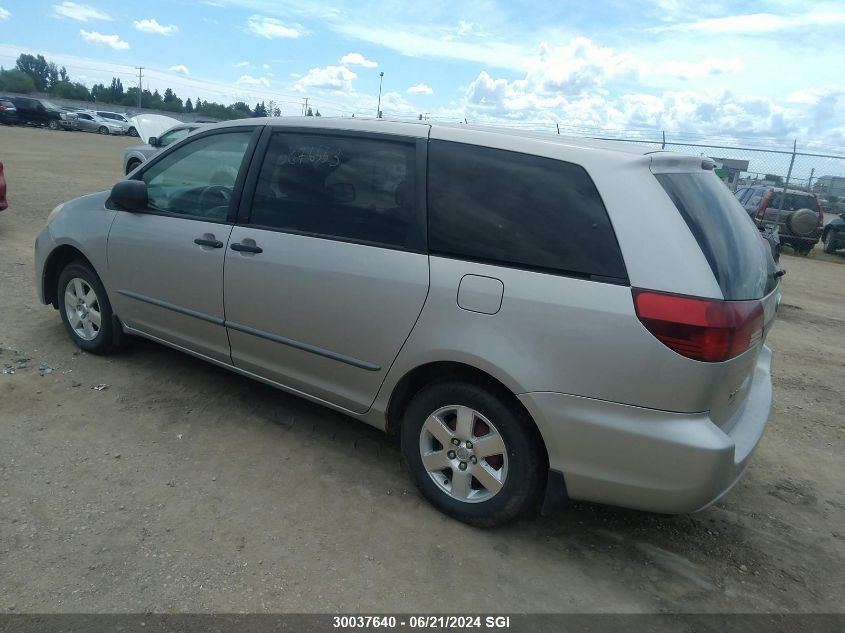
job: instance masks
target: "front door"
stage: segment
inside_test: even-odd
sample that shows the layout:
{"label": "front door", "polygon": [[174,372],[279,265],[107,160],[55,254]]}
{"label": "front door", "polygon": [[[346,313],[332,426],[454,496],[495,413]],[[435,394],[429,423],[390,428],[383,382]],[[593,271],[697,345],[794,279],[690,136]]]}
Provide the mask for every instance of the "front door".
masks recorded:
{"label": "front door", "polygon": [[224,256],[232,226],[228,220],[233,210],[237,178],[253,133],[248,127],[196,137],[146,167],[140,176],[148,185],[149,207],[145,212],[120,212],[116,217],[109,234],[108,257],[115,312],[126,326],[147,335],[223,362],[230,362],[229,345],[224,326],[223,283]]}
{"label": "front door", "polygon": [[226,320],[234,366],[270,379],[293,390],[360,414],[368,409],[422,309],[429,286],[428,258],[424,251],[425,230],[422,183],[417,176],[417,139],[381,137],[355,137],[278,131],[271,137],[257,184],[249,224],[234,227],[226,254],[225,274]]}

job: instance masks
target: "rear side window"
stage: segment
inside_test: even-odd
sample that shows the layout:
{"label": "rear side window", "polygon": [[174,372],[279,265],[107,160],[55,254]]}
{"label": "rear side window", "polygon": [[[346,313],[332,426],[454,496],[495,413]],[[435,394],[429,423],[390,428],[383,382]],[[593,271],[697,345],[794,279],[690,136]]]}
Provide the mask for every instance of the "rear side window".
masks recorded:
{"label": "rear side window", "polygon": [[726,300],[746,300],[762,298],[775,288],[774,265],[769,246],[765,243],[753,222],[719,178],[713,172],[656,174],[656,178],[670,197],[692,232],[708,262]]}
{"label": "rear side window", "polygon": [[429,246],[432,253],[537,270],[626,283],[627,276],[620,250],[606,211],[594,184],[584,169],[577,165],[556,160],[508,151],[442,141],[431,141],[429,150],[428,206],[429,210]]}

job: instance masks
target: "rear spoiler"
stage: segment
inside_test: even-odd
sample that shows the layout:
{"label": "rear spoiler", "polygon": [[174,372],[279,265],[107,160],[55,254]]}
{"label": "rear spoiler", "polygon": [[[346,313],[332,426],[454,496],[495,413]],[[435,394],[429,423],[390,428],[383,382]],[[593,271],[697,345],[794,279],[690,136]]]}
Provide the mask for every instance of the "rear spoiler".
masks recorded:
{"label": "rear spoiler", "polygon": [[650,169],[654,174],[663,173],[691,173],[700,172],[704,170],[712,172],[715,168],[715,161],[705,156],[693,156],[672,152],[660,151],[656,151],[646,154],[651,158]]}

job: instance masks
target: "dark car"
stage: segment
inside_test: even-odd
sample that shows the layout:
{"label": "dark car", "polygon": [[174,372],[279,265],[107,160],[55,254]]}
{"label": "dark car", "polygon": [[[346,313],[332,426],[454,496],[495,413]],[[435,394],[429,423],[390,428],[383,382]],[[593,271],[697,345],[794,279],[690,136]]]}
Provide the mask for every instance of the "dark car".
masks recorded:
{"label": "dark car", "polygon": [[0,97],[0,123],[12,125],[18,123],[19,120],[17,110],[11,99],[4,97]]}
{"label": "dark car", "polygon": [[807,255],[821,238],[824,221],[823,209],[815,194],[804,191],[772,186],[755,186],[738,190],[735,195],[761,230],[770,225],[777,225],[780,243],[791,246],[797,254]]}
{"label": "dark car", "polygon": [[16,107],[18,116],[20,122],[34,125],[45,126],[54,130],[62,128],[69,129],[77,129],[78,123],[77,116],[74,112],[65,111],[49,101],[28,97],[13,97],[11,100]]}
{"label": "dark car", "polygon": [[845,249],[845,213],[841,213],[839,217],[832,219],[824,228],[822,238],[825,253],[834,253],[840,249]]}

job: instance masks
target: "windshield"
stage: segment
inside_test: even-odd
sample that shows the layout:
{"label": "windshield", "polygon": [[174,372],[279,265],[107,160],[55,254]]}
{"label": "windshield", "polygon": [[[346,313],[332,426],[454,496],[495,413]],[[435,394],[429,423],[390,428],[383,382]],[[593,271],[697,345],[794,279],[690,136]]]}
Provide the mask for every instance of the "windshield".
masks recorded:
{"label": "windshield", "polygon": [[776,287],[775,266],[770,249],[765,243],[753,222],[729,190],[713,172],[695,173],[668,173],[655,176],[670,197],[692,232],[708,262],[726,300],[740,300],[759,299],[769,294]]}
{"label": "windshield", "polygon": [[44,100],[41,102],[46,109],[55,110],[60,110],[61,108],[50,101]]}

